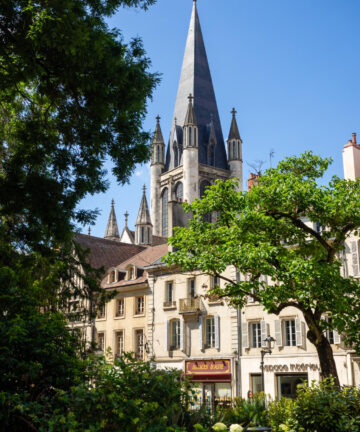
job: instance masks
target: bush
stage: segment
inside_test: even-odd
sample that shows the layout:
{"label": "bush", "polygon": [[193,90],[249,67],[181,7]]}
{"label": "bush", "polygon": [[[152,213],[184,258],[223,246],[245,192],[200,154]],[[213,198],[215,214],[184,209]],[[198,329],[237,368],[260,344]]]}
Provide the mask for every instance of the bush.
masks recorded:
{"label": "bush", "polygon": [[333,379],[326,379],[319,383],[314,383],[310,386],[303,384],[298,387],[298,396],[295,401],[291,401],[284,399],[280,401],[270,403],[269,410],[269,416],[270,424],[274,432],[358,432],[360,429],[360,389],[356,388],[347,388],[339,389],[335,387]]}
{"label": "bush", "polygon": [[264,393],[259,394],[255,394],[251,401],[245,400],[246,399],[235,398],[233,406],[230,407],[223,410],[222,421],[228,425],[235,424],[240,424],[244,427],[263,426],[268,426],[268,417]]}

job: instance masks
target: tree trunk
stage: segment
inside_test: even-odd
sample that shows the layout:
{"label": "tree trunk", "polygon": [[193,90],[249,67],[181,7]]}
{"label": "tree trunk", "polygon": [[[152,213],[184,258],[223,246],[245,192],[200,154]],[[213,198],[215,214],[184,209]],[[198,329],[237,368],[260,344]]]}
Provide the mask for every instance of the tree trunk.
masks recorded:
{"label": "tree trunk", "polygon": [[338,375],[331,345],[326,337],[319,328],[315,327],[315,331],[310,328],[314,328],[314,322],[311,322],[311,327],[309,322],[307,322],[310,329],[307,334],[307,338],[315,345],[317,352],[320,364],[321,373],[321,377],[324,378],[332,376],[335,382],[335,386],[340,386]]}

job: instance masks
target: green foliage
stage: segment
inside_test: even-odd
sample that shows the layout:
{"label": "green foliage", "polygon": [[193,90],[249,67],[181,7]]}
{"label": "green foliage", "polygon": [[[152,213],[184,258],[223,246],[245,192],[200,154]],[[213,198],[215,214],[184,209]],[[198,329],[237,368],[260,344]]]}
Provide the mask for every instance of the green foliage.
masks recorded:
{"label": "green foliage", "polygon": [[260,426],[268,426],[268,418],[265,400],[265,396],[262,394],[258,394],[253,397],[251,401],[239,398],[236,398],[232,406],[223,410],[223,422],[229,425],[234,424],[239,424],[245,427]]}
{"label": "green foliage", "polygon": [[292,401],[285,398],[280,401],[271,402],[269,408],[269,418],[271,426],[275,432],[327,432],[331,431],[338,432],[355,432],[359,430],[360,426],[360,390],[357,388],[347,388],[339,389],[334,386],[334,380],[330,379],[326,379],[318,384],[314,383],[310,386],[303,384],[298,387],[298,396],[296,400]]}
{"label": "green foliage", "polygon": [[[204,197],[184,206],[186,211],[192,211],[193,217],[186,228],[176,228],[170,242],[175,251],[167,256],[166,263],[179,265],[185,271],[198,269],[209,274],[222,277],[225,281],[225,287],[221,290],[218,286],[212,293],[228,297],[236,304],[244,306],[249,295],[260,302],[268,312],[278,314],[287,306],[294,306],[302,312],[309,328],[308,337],[318,350],[322,372],[326,376],[332,374],[336,377],[336,370],[329,344],[324,335],[324,330],[331,328],[346,333],[348,343],[354,343],[360,353],[360,334],[356,318],[360,313],[360,284],[355,278],[343,276],[340,270],[341,264],[339,256],[343,253],[345,239],[360,227],[360,179],[353,181],[333,177],[328,185],[319,185],[323,175],[331,161],[307,152],[299,157],[290,157],[279,163],[277,168],[269,169],[260,177],[258,185],[251,188],[250,192],[236,192],[237,180],[219,181],[208,189]],[[220,274],[230,265],[235,266],[244,276],[239,282],[228,279]],[[208,223],[204,216],[210,212],[217,215],[213,224]],[[331,324],[320,318],[327,312],[332,316]],[[313,227],[317,223],[327,228],[320,233]],[[261,275],[266,275],[268,282],[262,280]]]}
{"label": "green foliage", "polygon": [[130,354],[116,360],[115,366],[107,363],[102,359],[95,359],[87,365],[88,380],[78,384],[67,391],[58,391],[55,397],[53,410],[37,419],[40,431],[66,432],[70,430],[74,432],[93,431],[158,432],[178,432],[185,431],[184,426],[189,417],[188,408],[190,401],[190,385],[185,381],[181,381],[181,371],[172,371],[156,370],[150,363],[135,360]]}

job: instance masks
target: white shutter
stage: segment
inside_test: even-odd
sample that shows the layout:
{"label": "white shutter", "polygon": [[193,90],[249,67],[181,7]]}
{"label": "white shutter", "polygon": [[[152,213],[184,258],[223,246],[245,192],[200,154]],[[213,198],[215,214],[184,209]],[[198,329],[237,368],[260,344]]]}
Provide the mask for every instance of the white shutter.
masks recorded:
{"label": "white shutter", "polygon": [[204,349],[203,348],[203,318],[201,314],[199,317],[199,340],[200,350]]}
{"label": "white shutter", "polygon": [[302,347],[303,345],[302,331],[301,320],[298,318],[296,318],[295,321],[296,340],[296,346],[298,346]]}
{"label": "white shutter", "polygon": [[268,335],[267,334],[267,328],[266,323],[263,319],[261,322],[261,346],[263,347],[267,347],[267,342],[266,344],[265,339]]}
{"label": "white shutter", "polygon": [[359,276],[359,255],[358,240],[351,242],[351,246],[352,262],[353,276]]}
{"label": "white shutter", "polygon": [[335,344],[340,344],[341,340],[341,337],[339,333],[335,330],[333,330],[334,345]]}
{"label": "white shutter", "polygon": [[215,348],[219,350],[220,348],[220,332],[219,319],[219,315],[217,314],[214,315],[215,333]]}
{"label": "white shutter", "polygon": [[249,326],[247,322],[242,322],[242,347],[245,349],[249,348]]}
{"label": "white shutter", "polygon": [[304,322],[301,322],[302,338],[302,345],[303,349],[306,349],[306,327]]}
{"label": "white shutter", "polygon": [[275,337],[276,343],[275,341],[276,346],[283,346],[282,329],[282,321],[280,320],[275,320]]}
{"label": "white shutter", "polygon": [[167,319],[165,319],[165,323],[164,324],[165,328],[164,335],[165,336],[164,345],[165,351],[169,351],[169,320]]}
{"label": "white shutter", "polygon": [[180,318],[180,350],[183,351],[184,349],[184,320],[182,316]]}

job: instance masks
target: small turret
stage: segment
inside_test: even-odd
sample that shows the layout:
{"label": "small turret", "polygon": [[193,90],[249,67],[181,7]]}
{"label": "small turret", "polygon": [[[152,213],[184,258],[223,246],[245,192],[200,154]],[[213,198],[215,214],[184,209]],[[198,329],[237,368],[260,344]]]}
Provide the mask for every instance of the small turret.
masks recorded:
{"label": "small turret", "polygon": [[227,141],[228,147],[228,161],[230,168],[231,176],[239,179],[239,185],[238,190],[243,190],[242,167],[242,139],[241,139],[236,119],[236,111],[234,107],[231,112],[232,116],[232,120],[230,128],[229,136]]}
{"label": "small turret", "polygon": [[111,209],[107,225],[106,230],[104,237],[105,239],[114,240],[119,240],[119,233],[114,206],[114,200],[112,200],[111,205]]}
{"label": "small turret", "polygon": [[199,172],[198,129],[197,122],[193,105],[193,97],[190,93],[188,100],[189,99],[188,107],[183,128],[183,164],[184,186],[184,200],[190,203],[195,199],[199,197],[198,185],[199,181]]}
{"label": "small turret", "polygon": [[156,126],[153,139],[152,146],[151,169],[151,178],[150,199],[151,219],[154,223],[154,235],[160,235],[160,226],[161,214],[160,207],[160,177],[164,168],[165,156],[165,146],[163,137],[160,125],[160,118],[158,115],[156,118]]}
{"label": "small turret", "polygon": [[146,187],[144,184],[143,190],[143,194],[136,222],[135,229],[135,244],[142,245],[152,245],[152,225],[146,197]]}

